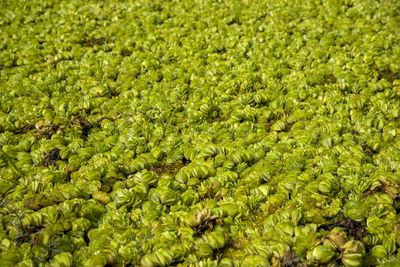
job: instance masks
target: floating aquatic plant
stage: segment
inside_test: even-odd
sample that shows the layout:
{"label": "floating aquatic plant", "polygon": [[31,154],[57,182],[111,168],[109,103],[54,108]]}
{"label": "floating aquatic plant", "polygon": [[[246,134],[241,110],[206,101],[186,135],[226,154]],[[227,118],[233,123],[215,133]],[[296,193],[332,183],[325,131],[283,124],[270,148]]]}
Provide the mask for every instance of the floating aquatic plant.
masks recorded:
{"label": "floating aquatic plant", "polygon": [[400,53],[398,1],[327,1],[305,0],[300,4],[291,0],[270,1],[147,1],[2,1],[0,8],[0,266],[301,266],[305,265],[350,266],[399,266],[400,152],[399,140]]}

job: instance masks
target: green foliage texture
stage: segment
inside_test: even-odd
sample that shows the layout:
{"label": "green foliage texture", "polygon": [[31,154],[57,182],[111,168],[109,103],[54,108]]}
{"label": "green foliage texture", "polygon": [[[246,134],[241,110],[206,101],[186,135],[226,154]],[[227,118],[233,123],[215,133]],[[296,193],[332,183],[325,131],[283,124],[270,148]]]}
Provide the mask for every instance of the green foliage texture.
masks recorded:
{"label": "green foliage texture", "polygon": [[400,26],[400,1],[394,0],[110,0],[99,1],[89,0],[0,0],[0,266],[227,266],[400,266]]}

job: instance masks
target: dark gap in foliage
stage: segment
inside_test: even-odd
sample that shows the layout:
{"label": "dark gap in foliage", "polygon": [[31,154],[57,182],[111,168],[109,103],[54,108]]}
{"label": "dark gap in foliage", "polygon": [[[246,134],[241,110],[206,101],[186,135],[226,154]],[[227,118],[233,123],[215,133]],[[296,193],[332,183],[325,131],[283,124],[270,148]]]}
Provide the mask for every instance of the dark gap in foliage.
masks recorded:
{"label": "dark gap in foliage", "polygon": [[89,240],[88,235],[86,232],[84,235],[83,233],[83,238],[86,244],[88,245],[90,242],[90,238]]}
{"label": "dark gap in foliage", "polygon": [[386,193],[387,193],[391,199],[392,198],[393,200],[398,199],[400,199],[400,185],[392,183],[388,181],[384,181],[380,179],[378,180],[379,184],[372,187],[371,189],[362,195],[365,197],[381,192]]}
{"label": "dark gap in foliage", "polygon": [[182,162],[185,166],[188,165],[191,161],[192,160],[186,159],[183,155]]}
{"label": "dark gap in foliage", "polygon": [[118,91],[114,90],[111,91],[111,96],[114,97],[119,96],[120,93]]}
{"label": "dark gap in foliage", "polygon": [[363,241],[363,237],[369,234],[368,230],[359,222],[349,219],[340,222],[338,226],[343,227],[348,234],[348,235],[353,237],[357,240]]}
{"label": "dark gap in foliage", "polygon": [[104,38],[92,38],[94,39],[90,39],[84,40],[79,42],[80,45],[84,47],[92,47],[96,45],[103,45],[105,43],[106,39]]}
{"label": "dark gap in foliage", "polygon": [[333,74],[327,74],[329,75],[325,75],[324,78],[324,83],[327,84],[332,84],[336,83],[337,79],[336,78]]}
{"label": "dark gap in foliage", "polygon": [[393,205],[392,205],[396,212],[396,214],[399,214],[400,212],[400,200],[396,199],[393,201]]}
{"label": "dark gap in foliage", "polygon": [[36,125],[36,129],[35,129],[34,133],[39,139],[44,138],[49,138],[58,131],[59,127],[56,125],[49,123],[51,124],[40,124]]}
{"label": "dark gap in foliage", "polygon": [[355,221],[351,219],[343,219],[344,216],[342,212],[339,212],[333,219],[333,221],[339,221],[333,223],[327,224],[323,224],[319,226],[319,229],[329,230],[329,231],[336,227],[340,227],[344,229],[348,236],[354,237],[354,239],[358,240],[362,242],[363,242],[363,237],[364,237],[369,234],[368,230],[359,222]]}
{"label": "dark gap in foliage", "polygon": [[224,248],[220,248],[222,249],[216,249],[213,253],[212,259],[213,261],[217,261],[217,262],[221,261],[224,256]]}
{"label": "dark gap in foliage", "polygon": [[290,123],[286,122],[285,124],[285,128],[280,131],[283,132],[289,132],[291,128],[294,124],[295,123]]}
{"label": "dark gap in foliage", "polygon": [[266,124],[266,130],[269,131],[270,131],[270,130],[272,126],[275,122],[274,120],[268,120],[268,122]]}
{"label": "dark gap in foliage", "polygon": [[75,119],[71,122],[72,127],[76,127],[75,126],[81,129],[84,136],[87,136],[89,132],[89,130],[93,127],[91,123],[85,118],[80,115],[79,115],[75,117]]}
{"label": "dark gap in foliage", "polygon": [[150,171],[154,171],[159,176],[165,173],[174,175],[185,165],[182,160],[180,160],[171,165],[163,165],[159,167],[151,168]]}
{"label": "dark gap in foliage", "polygon": [[293,251],[287,251],[281,256],[280,261],[280,266],[282,267],[301,266],[308,266],[306,263],[300,264],[301,262],[301,258]]}
{"label": "dark gap in foliage", "polygon": [[207,231],[211,231],[218,225],[222,225],[223,223],[223,222],[222,218],[218,218],[215,216],[210,216],[206,218],[198,225],[193,227],[192,227],[195,232],[195,236],[198,237],[205,233]]}
{"label": "dark gap in foliage", "polygon": [[232,19],[227,22],[227,25],[230,26],[234,24],[236,24],[240,26],[241,24],[242,26],[242,24],[239,18],[235,16],[235,17],[232,18]]}
{"label": "dark gap in foliage", "polygon": [[226,250],[230,248],[237,249],[243,249],[244,246],[248,243],[249,239],[247,238],[243,238],[240,240],[235,240],[231,237],[229,237],[229,239],[225,247],[223,248]]}
{"label": "dark gap in foliage", "polygon": [[221,55],[226,53],[227,51],[225,47],[221,47],[223,48],[217,48],[216,51],[218,54],[222,54]]}
{"label": "dark gap in foliage", "polygon": [[60,151],[62,151],[58,148],[56,147],[51,150],[50,150],[42,161],[39,165],[39,166],[43,166],[48,167],[51,165],[56,165],[57,161],[62,159],[60,155]]}
{"label": "dark gap in foliage", "polygon": [[23,134],[29,132],[31,130],[35,129],[35,126],[33,122],[30,122],[26,123],[20,127],[16,130],[13,132],[16,134]]}
{"label": "dark gap in foliage", "polygon": [[374,150],[368,145],[364,143],[363,145],[362,143],[362,147],[365,154],[366,155],[369,157],[371,157],[375,154],[378,153],[378,152]]}
{"label": "dark gap in foliage", "polygon": [[21,224],[21,225],[18,226],[20,231],[20,234],[17,236],[16,241],[18,245],[20,245],[26,242],[28,242],[32,244],[33,245],[39,244],[40,243],[39,239],[40,235],[40,230],[44,228],[43,226],[36,226],[28,225],[30,226],[25,226]]}
{"label": "dark gap in foliage", "polygon": [[392,72],[388,70],[378,71],[379,77],[380,79],[384,79],[391,83],[395,80],[400,80],[400,72]]}
{"label": "dark gap in foliage", "polygon": [[132,53],[132,52],[126,49],[123,49],[120,51],[120,55],[124,57],[130,56]]}

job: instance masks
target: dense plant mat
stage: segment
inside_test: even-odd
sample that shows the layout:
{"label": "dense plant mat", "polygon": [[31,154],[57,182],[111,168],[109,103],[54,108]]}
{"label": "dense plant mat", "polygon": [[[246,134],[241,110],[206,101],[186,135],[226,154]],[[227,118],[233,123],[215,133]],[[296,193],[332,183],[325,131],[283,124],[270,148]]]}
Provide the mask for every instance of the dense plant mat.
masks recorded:
{"label": "dense plant mat", "polygon": [[351,266],[400,266],[400,31],[400,1],[345,0],[185,1],[142,0],[122,1],[39,0],[17,1],[1,0],[0,8],[0,266]]}

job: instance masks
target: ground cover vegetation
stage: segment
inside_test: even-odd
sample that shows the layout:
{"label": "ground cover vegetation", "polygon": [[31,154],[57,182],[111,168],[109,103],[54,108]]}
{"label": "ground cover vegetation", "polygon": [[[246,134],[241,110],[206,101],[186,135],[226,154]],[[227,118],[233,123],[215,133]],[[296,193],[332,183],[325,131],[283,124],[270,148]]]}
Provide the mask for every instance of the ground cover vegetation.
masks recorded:
{"label": "ground cover vegetation", "polygon": [[194,0],[67,1],[43,0],[16,1],[0,0],[0,266],[355,266],[400,266],[400,260],[400,41],[400,1],[344,0],[259,0],[228,1]]}

